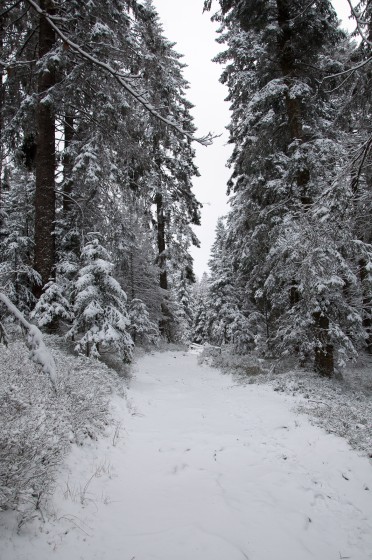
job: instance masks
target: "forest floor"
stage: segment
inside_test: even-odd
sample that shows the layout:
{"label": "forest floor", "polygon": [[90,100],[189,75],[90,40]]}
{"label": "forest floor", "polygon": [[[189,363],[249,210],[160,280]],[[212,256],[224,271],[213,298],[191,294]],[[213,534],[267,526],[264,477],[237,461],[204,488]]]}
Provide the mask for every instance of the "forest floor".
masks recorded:
{"label": "forest floor", "polygon": [[125,399],[115,396],[112,402],[115,423],[104,437],[83,446],[74,446],[59,474],[54,494],[43,512],[44,522],[37,518],[24,525],[18,533],[16,513],[4,512],[0,515],[0,560],[139,560],[372,560],[372,468],[368,457],[352,449],[344,439],[311,424],[309,417],[297,412],[306,399],[303,395],[280,392],[270,385],[241,383],[236,375],[224,374],[206,364],[198,364],[197,356],[191,352],[168,351],[144,355],[135,364]]}

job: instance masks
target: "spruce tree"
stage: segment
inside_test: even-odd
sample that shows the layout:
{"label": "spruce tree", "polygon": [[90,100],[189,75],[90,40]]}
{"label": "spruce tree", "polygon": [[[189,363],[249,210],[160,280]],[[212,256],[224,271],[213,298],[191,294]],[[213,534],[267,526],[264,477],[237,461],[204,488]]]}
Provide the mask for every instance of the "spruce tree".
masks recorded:
{"label": "spruce tree", "polygon": [[[221,1],[221,41],[228,49],[216,58],[227,65],[221,80],[228,85],[233,114],[230,126],[230,140],[235,146],[230,162],[233,169],[230,185],[232,211],[228,218],[229,244],[237,277],[236,293],[244,295],[239,307],[254,317],[260,340],[265,332],[267,351],[276,353],[286,347],[312,359],[318,372],[327,376],[333,373],[335,348],[348,355],[353,354],[360,338],[355,325],[356,301],[344,297],[345,274],[352,278],[353,263],[345,257],[345,237],[335,242],[334,223],[329,222],[313,240],[317,245],[306,245],[322,262],[322,285],[332,285],[339,293],[334,301],[317,293],[316,267],[312,270],[314,283],[308,283],[301,262],[290,258],[311,234],[317,221],[325,219],[324,198],[336,180],[340,171],[339,161],[345,157],[345,148],[340,136],[335,133],[335,121],[338,109],[337,99],[320,87],[323,77],[330,72],[342,69],[336,49],[346,40],[337,26],[337,17],[329,1],[321,0],[313,5],[293,0],[277,0],[273,3],[263,0],[253,3],[244,0]],[[302,322],[305,307],[309,323]],[[338,285],[335,278],[342,279]]]}
{"label": "spruce tree", "polygon": [[79,271],[78,278],[76,282],[76,290],[74,308],[74,322],[67,336],[74,338],[81,335],[76,346],[76,350],[84,353],[88,356],[98,357],[103,349],[114,349],[123,360],[127,362],[131,361],[133,349],[133,342],[129,332],[130,323],[127,308],[127,296],[118,283],[112,276],[113,265],[107,251],[103,248],[95,234],[90,234],[81,254],[82,267]]}

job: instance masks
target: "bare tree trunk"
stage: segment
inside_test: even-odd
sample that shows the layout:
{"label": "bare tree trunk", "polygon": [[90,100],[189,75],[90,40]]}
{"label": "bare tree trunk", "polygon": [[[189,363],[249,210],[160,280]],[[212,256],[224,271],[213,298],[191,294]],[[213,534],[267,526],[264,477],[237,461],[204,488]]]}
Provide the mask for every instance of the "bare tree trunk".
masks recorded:
{"label": "bare tree trunk", "polygon": [[131,300],[132,302],[134,298],[135,300],[135,294],[134,275],[134,253],[133,248],[131,248],[129,256],[130,277],[130,288]]}
{"label": "bare tree trunk", "polygon": [[363,259],[359,259],[359,275],[362,288],[362,322],[367,335],[366,342],[366,348],[368,353],[372,354],[372,295],[365,282],[368,274],[366,268],[367,262]]}
{"label": "bare tree trunk", "polygon": [[[3,66],[0,65],[0,229],[3,224],[3,220],[1,212],[3,205],[3,162],[4,148],[3,144],[4,140],[3,136],[4,122],[4,113],[3,115],[4,107],[4,85],[3,83],[4,79],[4,75]],[[0,52],[3,52],[4,30],[4,24],[2,20],[0,20]]]}
{"label": "bare tree trunk", "polygon": [[160,277],[160,287],[165,290],[167,290],[168,286],[166,264],[166,244],[164,208],[163,205],[163,199],[162,195],[158,193],[155,200],[157,208],[157,239],[159,259]]}
{"label": "bare tree trunk", "polygon": [[320,347],[316,348],[314,365],[317,372],[322,376],[331,377],[334,371],[334,349],[329,337],[329,319],[320,312],[314,313],[315,324],[316,340],[322,343]]}
{"label": "bare tree trunk", "polygon": [[64,144],[63,167],[63,214],[66,219],[71,210],[73,205],[73,202],[71,197],[73,189],[73,182],[71,177],[72,165],[72,159],[71,154],[68,153],[74,136],[74,117],[72,113],[66,110],[64,128]]}
{"label": "bare tree trunk", "polygon": [[[160,271],[159,281],[161,290],[168,290],[168,283],[166,265],[166,229],[164,211],[163,198],[161,194],[157,193],[155,200],[157,211],[157,241],[159,258],[158,262]],[[170,314],[166,299],[163,295],[164,299],[161,308],[163,319],[160,320],[159,324],[159,328],[162,335],[166,336],[170,341],[169,322]]]}
{"label": "bare tree trunk", "polygon": [[[56,83],[54,70],[44,60],[44,68],[40,72],[38,78],[38,102],[36,119],[37,131],[36,174],[35,197],[35,246],[34,267],[40,275],[44,286],[54,274],[55,254],[55,241],[54,237],[55,217],[55,170],[56,166],[55,143],[55,117],[53,104],[48,98],[51,89]],[[55,43],[55,33],[44,17],[40,15],[39,30],[39,52],[38,56],[40,60],[53,50]],[[40,0],[40,7],[49,14],[54,13],[52,0]],[[35,290],[35,294],[38,298],[42,292],[42,286],[38,286]]]}

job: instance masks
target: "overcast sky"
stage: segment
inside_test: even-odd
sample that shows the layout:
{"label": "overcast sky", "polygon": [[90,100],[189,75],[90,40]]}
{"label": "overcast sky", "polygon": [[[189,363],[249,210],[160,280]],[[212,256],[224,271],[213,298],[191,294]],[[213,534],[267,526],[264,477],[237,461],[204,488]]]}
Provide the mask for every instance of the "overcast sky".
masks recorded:
{"label": "overcast sky", "polygon": [[[175,50],[184,56],[184,61],[187,65],[184,74],[191,86],[187,97],[195,106],[192,112],[200,136],[212,132],[223,135],[216,139],[211,147],[205,147],[195,144],[196,152],[196,163],[202,176],[194,179],[194,191],[198,200],[203,203],[202,216],[202,226],[194,228],[201,242],[201,248],[192,250],[195,272],[199,277],[208,269],[207,263],[214,238],[214,231],[218,217],[226,214],[228,210],[226,187],[230,172],[226,165],[233,146],[227,144],[228,134],[225,128],[229,121],[229,107],[225,100],[228,91],[219,81],[221,66],[212,62],[213,57],[222,50],[215,40],[217,36],[216,31],[217,25],[210,21],[210,13],[202,13],[203,0],[153,0],[164,28],[164,34],[168,39],[176,43]],[[334,5],[340,16],[346,24],[349,11],[347,0],[333,0]]]}

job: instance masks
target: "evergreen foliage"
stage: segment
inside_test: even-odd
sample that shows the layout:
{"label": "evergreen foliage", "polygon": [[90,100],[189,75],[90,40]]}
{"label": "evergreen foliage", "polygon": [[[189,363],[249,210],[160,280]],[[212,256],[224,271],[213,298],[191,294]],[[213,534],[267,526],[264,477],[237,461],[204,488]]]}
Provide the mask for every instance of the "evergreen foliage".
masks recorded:
{"label": "evergreen foliage", "polygon": [[79,271],[78,278],[76,282],[76,290],[74,306],[74,319],[73,324],[67,336],[73,338],[82,335],[76,345],[76,351],[83,352],[88,356],[98,357],[102,350],[113,347],[121,358],[128,363],[132,360],[133,342],[129,332],[130,323],[126,304],[127,296],[118,283],[112,276],[113,265],[110,261],[109,253],[104,249],[95,235],[91,234],[81,253],[82,267]]}
{"label": "evergreen foliage", "polygon": [[[198,174],[191,145],[195,131],[190,112],[192,107],[185,94],[188,85],[184,78],[181,57],[165,37],[152,1],[93,0],[87,3],[44,0],[28,2],[28,10],[22,10],[22,4],[4,0],[1,10],[0,43],[2,47],[0,111],[0,188],[9,200],[21,200],[27,191],[28,202],[9,212],[10,202],[5,201],[6,218],[2,214],[0,259],[5,286],[13,302],[29,311],[41,297],[34,315],[41,324],[49,327],[58,320],[70,321],[73,307],[81,317],[80,300],[84,275],[80,268],[81,241],[89,231],[98,231],[111,255],[110,273],[128,294],[130,301],[140,299],[146,307],[150,321],[172,326],[161,333],[169,339],[182,328],[177,306],[177,282],[170,277],[177,278],[181,270],[187,270],[188,277],[193,276],[189,245],[199,243],[190,226],[199,222],[199,205],[192,191],[192,177]],[[75,317],[71,333],[81,329],[87,333],[92,328]],[[97,351],[92,337],[90,353]],[[75,281],[80,288],[74,294]],[[208,144],[209,138],[198,140]]]}
{"label": "evergreen foliage", "polygon": [[140,299],[136,298],[131,301],[129,308],[130,332],[132,338],[135,343],[142,342],[156,344],[160,333],[157,325],[150,320],[150,316],[146,306]]}
{"label": "evergreen foliage", "polygon": [[[360,47],[351,44],[340,29],[334,9],[328,0],[308,4],[295,0],[270,2],[263,0],[254,3],[243,0],[220,1],[221,10],[213,17],[221,23],[219,42],[227,48],[215,59],[226,66],[220,80],[228,86],[232,115],[229,131],[234,148],[229,164],[233,170],[229,186],[231,209],[226,221],[225,250],[215,254],[221,231],[217,234],[212,256],[211,300],[215,308],[209,335],[214,343],[232,342],[235,331],[243,349],[255,348],[265,355],[297,355],[301,363],[312,362],[316,370],[323,375],[332,375],[335,367],[356,356],[361,349],[371,347],[371,318],[369,277],[369,238],[359,233],[361,215],[368,207],[370,197],[363,191],[363,211],[356,190],[360,193],[368,182],[367,162],[366,140],[368,136],[360,125],[358,139],[351,133],[370,111],[369,96],[362,84],[368,82],[367,65],[352,69],[352,63],[363,58],[368,40],[363,39]],[[354,74],[362,87],[352,94],[345,78]],[[205,8],[210,9],[212,2],[205,2]],[[364,233],[370,229],[362,226]]]}

